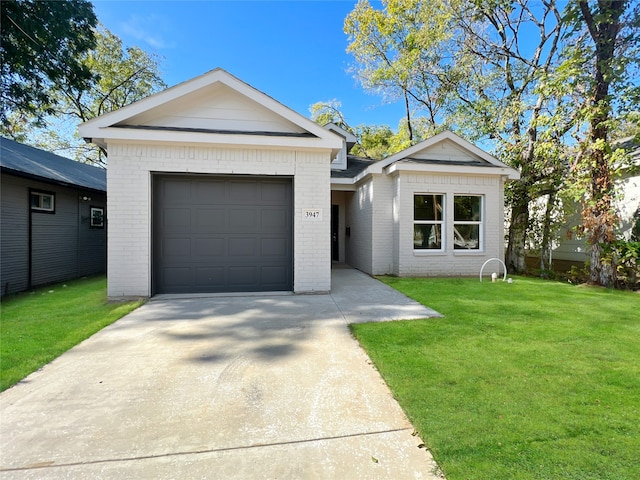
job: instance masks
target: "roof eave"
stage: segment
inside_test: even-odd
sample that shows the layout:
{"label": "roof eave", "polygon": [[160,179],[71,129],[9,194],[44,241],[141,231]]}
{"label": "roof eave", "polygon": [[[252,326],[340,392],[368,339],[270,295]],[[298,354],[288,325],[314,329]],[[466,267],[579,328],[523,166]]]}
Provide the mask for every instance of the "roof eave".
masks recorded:
{"label": "roof eave", "polygon": [[258,147],[313,150],[326,150],[332,152],[332,157],[338,154],[342,147],[340,138],[297,137],[287,136],[222,133],[210,133],[183,131],[173,131],[146,129],[130,129],[119,127],[93,128],[86,127],[80,131],[83,137],[88,141],[105,148],[110,141],[127,142],[179,143],[224,145],[235,147]]}
{"label": "roof eave", "polygon": [[395,162],[385,168],[387,174],[404,171],[427,173],[450,174],[462,174],[492,176],[501,176],[505,177],[509,180],[517,180],[521,177],[518,171],[510,167],[486,166],[488,167],[456,165],[439,165],[431,163],[423,164]]}
{"label": "roof eave", "polygon": [[31,173],[13,169],[5,166],[0,166],[0,173],[7,175],[12,175],[16,177],[24,178],[40,182],[67,188],[91,191],[104,194],[106,193],[106,189],[91,187],[71,182],[64,181],[41,176]]}

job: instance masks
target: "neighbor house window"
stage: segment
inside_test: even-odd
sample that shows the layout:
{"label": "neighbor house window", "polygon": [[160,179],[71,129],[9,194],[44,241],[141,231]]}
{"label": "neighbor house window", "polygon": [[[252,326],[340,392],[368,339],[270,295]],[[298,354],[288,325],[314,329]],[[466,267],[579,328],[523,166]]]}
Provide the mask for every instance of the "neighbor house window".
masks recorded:
{"label": "neighbor house window", "polygon": [[35,211],[48,212],[53,213],[55,210],[55,197],[53,193],[32,191],[30,193],[30,204],[31,210]]}
{"label": "neighbor house window", "polygon": [[454,249],[475,250],[482,250],[482,245],[483,216],[482,209],[482,196],[468,196],[456,195],[454,199]]}
{"label": "neighbor house window", "polygon": [[104,214],[104,210],[102,207],[98,207],[90,206],[90,228],[104,228],[105,221]]}
{"label": "neighbor house window", "polygon": [[414,249],[421,250],[442,250],[443,242],[443,232],[442,234],[444,212],[443,208],[444,202],[444,195],[440,194],[419,194],[414,196]]}

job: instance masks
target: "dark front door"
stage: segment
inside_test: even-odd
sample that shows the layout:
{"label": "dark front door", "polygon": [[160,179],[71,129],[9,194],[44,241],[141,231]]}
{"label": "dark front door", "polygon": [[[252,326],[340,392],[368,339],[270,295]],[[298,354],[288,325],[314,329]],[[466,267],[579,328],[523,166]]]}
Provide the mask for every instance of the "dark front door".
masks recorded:
{"label": "dark front door", "polygon": [[332,205],[331,214],[331,238],[332,260],[338,262],[339,260],[339,205]]}
{"label": "dark front door", "polygon": [[241,292],[246,291],[289,291],[293,289],[292,205],[292,183],[290,178],[213,176],[159,176],[154,176],[153,277],[155,293]]}

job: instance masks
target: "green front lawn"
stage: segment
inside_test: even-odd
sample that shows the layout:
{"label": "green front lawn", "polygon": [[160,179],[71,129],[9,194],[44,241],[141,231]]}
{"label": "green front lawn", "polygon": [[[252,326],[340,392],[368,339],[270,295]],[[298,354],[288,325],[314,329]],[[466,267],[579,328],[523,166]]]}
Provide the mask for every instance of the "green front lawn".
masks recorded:
{"label": "green front lawn", "polygon": [[34,291],[15,295],[2,300],[0,314],[0,391],[3,391],[101,329],[138,307],[143,302],[132,302],[109,305],[106,301],[106,279],[102,277],[94,277],[51,286]]}
{"label": "green front lawn", "polygon": [[471,279],[413,279],[384,277],[384,282],[446,316],[438,319],[353,325],[352,330],[370,356],[448,479],[599,479],[640,479],[640,294],[517,277],[512,284]]}

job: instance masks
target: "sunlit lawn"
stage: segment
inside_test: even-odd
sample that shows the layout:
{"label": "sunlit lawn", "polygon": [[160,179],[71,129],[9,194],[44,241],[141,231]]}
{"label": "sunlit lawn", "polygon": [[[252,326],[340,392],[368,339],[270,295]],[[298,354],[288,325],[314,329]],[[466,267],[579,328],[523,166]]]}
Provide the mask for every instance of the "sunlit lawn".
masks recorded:
{"label": "sunlit lawn", "polygon": [[466,479],[640,479],[640,294],[517,277],[513,284],[480,282],[476,279],[405,279],[385,277],[383,281],[445,315],[442,319],[352,325],[353,331],[374,362],[449,480]]}
{"label": "sunlit lawn", "polygon": [[51,286],[38,290],[11,296],[2,300],[0,314],[0,391],[6,389],[38,369],[69,349],[139,306],[142,302],[133,302],[114,304],[108,304],[106,300],[106,279],[102,277],[95,277]]}

